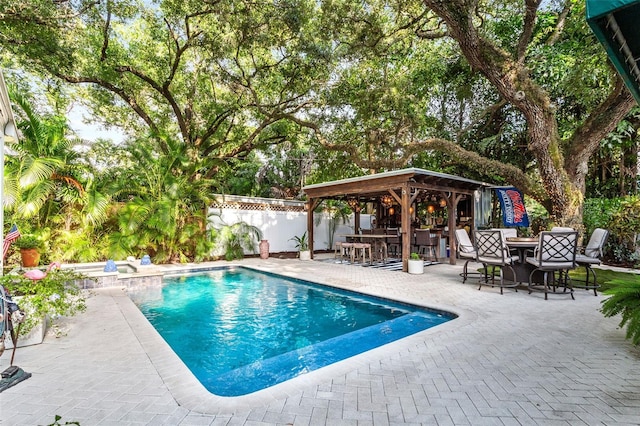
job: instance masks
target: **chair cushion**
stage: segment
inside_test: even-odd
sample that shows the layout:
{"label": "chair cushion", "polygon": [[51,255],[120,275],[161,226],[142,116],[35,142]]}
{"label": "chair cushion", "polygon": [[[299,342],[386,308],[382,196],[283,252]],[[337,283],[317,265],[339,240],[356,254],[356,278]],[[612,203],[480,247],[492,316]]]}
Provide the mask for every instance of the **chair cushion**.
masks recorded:
{"label": "chair cushion", "polygon": [[460,257],[463,258],[471,259],[475,259],[476,255],[476,253],[475,251],[467,252],[460,251],[459,254]]}
{"label": "chair cushion", "polygon": [[586,247],[584,251],[584,255],[591,257],[598,257],[602,255],[602,251],[608,236],[608,231],[601,228],[596,228],[592,234]]}
{"label": "chair cushion", "polygon": [[503,258],[498,257],[478,256],[477,260],[481,263],[492,265],[498,265],[513,264],[519,260],[519,256],[507,256]]}
{"label": "chair cushion", "polygon": [[558,270],[571,269],[575,268],[575,264],[572,262],[550,262],[540,261],[535,258],[526,258],[526,262],[535,266],[539,269],[546,270]]}

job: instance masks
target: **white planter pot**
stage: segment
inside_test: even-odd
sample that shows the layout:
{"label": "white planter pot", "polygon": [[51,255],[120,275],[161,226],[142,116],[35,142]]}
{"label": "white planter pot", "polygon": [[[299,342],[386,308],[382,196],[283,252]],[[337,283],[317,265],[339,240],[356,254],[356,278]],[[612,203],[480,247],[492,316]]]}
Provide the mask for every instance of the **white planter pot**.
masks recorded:
{"label": "white planter pot", "polygon": [[299,256],[300,260],[304,260],[307,261],[311,259],[311,254],[310,250],[299,251]]}
{"label": "white planter pot", "polygon": [[408,262],[408,273],[413,274],[423,274],[424,272],[424,264],[423,260],[415,260],[409,259]]}
{"label": "white planter pot", "polygon": [[[39,344],[43,342],[47,329],[48,322],[44,316],[29,332],[27,335],[18,336],[17,345],[18,348],[23,347]],[[5,333],[5,349],[13,349],[13,343],[9,333]],[[18,325],[14,323],[14,329],[17,330],[18,329]]]}

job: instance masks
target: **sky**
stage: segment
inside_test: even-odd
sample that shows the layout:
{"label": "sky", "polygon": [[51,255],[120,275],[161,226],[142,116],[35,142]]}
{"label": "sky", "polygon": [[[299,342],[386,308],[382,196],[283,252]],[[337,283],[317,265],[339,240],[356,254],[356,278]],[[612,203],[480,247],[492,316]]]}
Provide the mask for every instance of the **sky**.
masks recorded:
{"label": "sky", "polygon": [[87,117],[89,113],[82,105],[74,105],[67,115],[69,124],[74,131],[81,139],[89,141],[94,141],[100,138],[105,139],[110,139],[116,143],[124,142],[125,138],[125,135],[117,129],[106,129],[102,126],[98,124],[91,124],[85,123],[85,117]]}

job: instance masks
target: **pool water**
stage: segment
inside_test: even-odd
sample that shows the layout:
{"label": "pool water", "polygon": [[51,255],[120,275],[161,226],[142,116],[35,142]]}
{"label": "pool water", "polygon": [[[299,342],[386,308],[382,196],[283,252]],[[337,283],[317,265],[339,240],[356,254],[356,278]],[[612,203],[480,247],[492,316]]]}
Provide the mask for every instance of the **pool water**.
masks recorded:
{"label": "pool water", "polygon": [[241,268],[232,268],[174,277],[165,277],[161,288],[151,286],[130,291],[130,297],[156,329],[199,380],[210,392],[223,396],[236,396],[251,393],[425,329],[453,319],[455,315],[425,310],[411,306],[337,290],[307,282]]}

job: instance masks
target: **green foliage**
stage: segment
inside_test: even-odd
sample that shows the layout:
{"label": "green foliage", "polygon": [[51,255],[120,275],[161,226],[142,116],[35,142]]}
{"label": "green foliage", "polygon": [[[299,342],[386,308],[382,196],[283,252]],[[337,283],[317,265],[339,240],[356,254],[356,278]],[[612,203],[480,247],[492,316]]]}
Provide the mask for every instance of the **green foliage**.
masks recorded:
{"label": "green foliage", "polygon": [[351,212],[350,208],[342,201],[329,200],[325,201],[325,206],[328,212],[329,216],[327,219],[325,215],[317,215],[315,221],[316,225],[319,225],[321,221],[325,221],[327,225],[327,244],[329,249],[333,248],[333,244],[335,233],[340,224],[345,223],[348,219]]}
{"label": "green foliage", "polygon": [[295,236],[290,239],[290,241],[294,241],[296,243],[295,248],[296,248],[300,251],[304,251],[309,250],[309,243],[307,235],[307,234],[306,230],[301,236]]}
{"label": "green foliage", "polygon": [[638,235],[640,228],[640,197],[636,196],[633,196],[622,199],[617,207],[610,216],[607,228],[611,234],[610,246],[614,249],[614,255],[623,263],[628,262],[637,263],[639,259],[638,252]]}
{"label": "green foliage", "polygon": [[410,259],[413,260],[420,260],[420,257],[418,253],[412,252],[410,255]]}
{"label": "green foliage", "polygon": [[122,258],[132,255],[139,257],[148,252],[157,264],[169,261],[181,262],[201,260],[208,257],[212,246],[212,242],[206,229],[212,182],[201,176],[194,176],[201,165],[197,162],[189,160],[188,146],[177,140],[161,136],[163,146],[154,146],[157,141],[153,138],[142,139],[127,147],[132,158],[131,166],[125,172],[122,179],[113,185],[118,197],[127,200],[115,208],[116,227],[109,235],[110,242],[109,257]]}
{"label": "green foliage", "polygon": [[15,243],[18,248],[23,249],[38,249],[42,248],[43,244],[39,238],[34,235],[22,235]]}
{"label": "green foliage", "polygon": [[74,421],[65,421],[65,423],[60,423],[61,419],[62,421],[62,416],[58,415],[55,415],[55,417],[54,422],[48,425],[48,426],[52,426],[75,425],[80,426],[80,422]]}
{"label": "green foliage", "polygon": [[585,228],[585,233],[589,235],[597,228],[601,228],[608,229],[612,216],[620,207],[621,198],[610,199],[602,198],[591,198],[585,200],[584,206],[583,221]]}
{"label": "green foliage", "polygon": [[216,231],[214,238],[217,246],[223,247],[225,259],[229,261],[236,259],[243,259],[245,251],[256,252],[256,246],[259,240],[262,239],[262,233],[259,228],[244,222],[239,222],[231,225],[226,225]]}
{"label": "green foliage", "polygon": [[[26,313],[20,332],[25,336],[44,316],[52,321],[61,316],[72,316],[86,309],[85,299],[80,286],[80,280],[84,279],[83,275],[69,269],[60,269],[54,268],[47,273],[45,277],[39,280],[32,280],[20,274],[10,274],[0,277],[0,283],[6,287],[22,311]],[[15,296],[22,296],[16,301]]]}
{"label": "green foliage", "polygon": [[620,314],[622,318],[619,324],[621,328],[627,325],[626,337],[631,340],[634,345],[640,345],[640,276],[631,276],[626,279],[616,279],[610,283],[610,288],[604,293],[612,296],[602,302],[602,306],[601,310],[606,317],[611,317]]}

